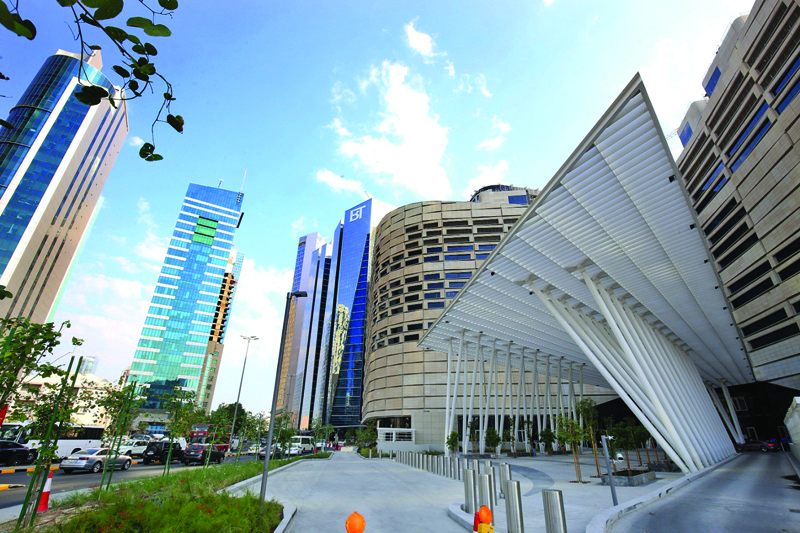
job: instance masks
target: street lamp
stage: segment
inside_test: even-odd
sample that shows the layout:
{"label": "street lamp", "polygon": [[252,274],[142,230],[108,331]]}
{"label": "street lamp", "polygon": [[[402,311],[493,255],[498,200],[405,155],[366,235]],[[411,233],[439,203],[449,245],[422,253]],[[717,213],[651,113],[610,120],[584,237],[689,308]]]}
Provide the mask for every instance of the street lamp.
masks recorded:
{"label": "street lamp", "polygon": [[[254,340],[258,340],[258,336],[249,336],[241,335],[241,337],[247,341],[246,353],[244,359],[239,389],[238,390],[237,396],[229,440],[229,450],[231,450],[230,446],[232,446],[235,427],[236,417],[237,419],[238,408],[244,375],[249,348],[250,341]],[[237,462],[238,460],[238,454],[237,456]]]}
{"label": "street lamp", "polygon": [[261,484],[260,496],[261,502],[260,504],[262,511],[265,503],[269,466],[269,453],[271,449],[277,404],[280,375],[284,354],[284,347],[287,328],[289,307],[292,297],[300,298],[307,297],[307,292],[302,291],[287,292],[283,325],[281,337],[273,397],[272,401],[270,422],[265,452],[265,460]]}

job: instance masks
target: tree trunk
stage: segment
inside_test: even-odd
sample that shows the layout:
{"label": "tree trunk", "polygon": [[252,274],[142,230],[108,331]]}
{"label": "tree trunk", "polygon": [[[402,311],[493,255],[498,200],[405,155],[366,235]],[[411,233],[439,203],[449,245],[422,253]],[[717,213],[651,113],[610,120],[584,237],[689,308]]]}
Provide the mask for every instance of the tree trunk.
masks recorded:
{"label": "tree trunk", "polygon": [[594,434],[593,428],[590,424],[589,428],[592,450],[595,462],[597,474],[598,479],[601,475],[597,447],[596,446],[596,440]]}
{"label": "tree trunk", "polygon": [[[574,445],[574,441],[575,440],[571,441],[571,446],[574,463],[575,465],[577,482],[582,484],[582,479],[580,465],[579,460],[576,449]],[[570,427],[570,438],[574,439],[573,427]]]}
{"label": "tree trunk", "polygon": [[649,448],[646,446],[645,445],[645,450],[647,458],[648,468],[651,463],[651,460],[649,452]]}
{"label": "tree trunk", "polygon": [[653,442],[653,446],[655,457],[656,463],[660,462],[659,461],[659,457],[657,448],[657,444],[655,441],[655,439],[651,439],[652,444]]}
{"label": "tree trunk", "polygon": [[624,455],[625,457],[627,470],[630,472],[631,470],[629,459],[628,450],[626,449],[628,448],[624,449]]}

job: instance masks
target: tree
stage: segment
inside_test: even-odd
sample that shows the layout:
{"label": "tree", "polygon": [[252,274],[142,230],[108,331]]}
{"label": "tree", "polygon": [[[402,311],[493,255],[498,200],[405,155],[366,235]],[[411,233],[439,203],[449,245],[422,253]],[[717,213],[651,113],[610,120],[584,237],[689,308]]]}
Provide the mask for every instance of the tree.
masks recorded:
{"label": "tree", "polygon": [[[166,462],[164,466],[164,475],[169,473],[171,465],[172,451],[173,440],[179,427],[180,421],[184,412],[193,410],[195,406],[196,393],[193,391],[185,391],[176,386],[171,394],[162,395],[160,399],[161,405],[168,415],[167,427],[170,431],[169,444],[169,448]],[[207,454],[206,465],[207,466],[210,455],[210,450]]]}
{"label": "tree", "polygon": [[448,437],[446,443],[447,448],[449,449],[451,454],[457,453],[460,445],[460,440],[458,432],[452,431]]}
{"label": "tree", "polygon": [[562,443],[569,444],[572,452],[576,475],[576,481],[582,484],[582,476],[577,451],[577,447],[585,437],[584,432],[577,421],[571,418],[564,416],[559,416],[557,425],[558,429],[558,440]]}
{"label": "tree", "polygon": [[[67,320],[57,328],[53,323],[37,324],[23,317],[12,319],[0,319],[0,334],[3,338],[0,342],[0,409],[10,403],[18,393],[25,378],[30,375],[39,375],[45,378],[55,375],[64,376],[64,370],[51,363],[44,361],[61,342],[62,330],[71,326]],[[72,337],[72,346],[80,346],[83,340]]]}
{"label": "tree", "polygon": [[623,451],[626,463],[627,471],[631,470],[628,452],[629,449],[634,446],[634,442],[632,436],[629,425],[623,422],[613,426],[611,433],[614,438],[615,445],[620,447]]}
{"label": "tree", "polygon": [[499,434],[496,429],[492,428],[487,428],[485,438],[485,444],[487,448],[494,450],[501,444],[501,438]]}
{"label": "tree", "polygon": [[480,422],[477,418],[473,420],[469,421],[467,425],[469,434],[469,439],[471,443],[472,451],[475,454],[477,454],[479,449],[480,431]]}
{"label": "tree", "polygon": [[357,429],[355,439],[358,447],[368,447],[377,440],[377,420],[368,420],[365,427]]}
{"label": "tree", "polygon": [[[171,19],[178,6],[178,0],[158,0],[158,7],[151,7],[146,0],[134,2],[145,17],[135,16],[127,18],[125,25],[127,29],[140,34],[145,41],[133,33],[110,24],[116,20],[121,20],[125,0],[57,0],[62,7],[71,11],[73,32],[80,42],[81,68],[79,75],[80,90],[75,93],[75,98],[85,105],[97,105],[107,99],[115,108],[118,100],[103,87],[90,83],[86,74],[83,58],[102,48],[97,42],[108,43],[120,56],[119,64],[115,64],[112,68],[122,81],[121,85],[126,92],[125,100],[140,98],[148,91],[162,94],[163,101],[151,127],[151,142],[142,144],[139,156],[147,161],[157,161],[164,158],[155,152],[154,128],[158,122],[166,123],[181,134],[184,126],[183,116],[171,114],[171,105],[175,100],[172,84],[156,69],[154,58],[159,53],[154,45],[146,41],[150,37],[169,37],[172,31],[159,21]],[[30,41],[36,37],[37,31],[33,21],[23,18],[20,12],[20,0],[0,0],[0,24],[13,33]],[[13,125],[4,120],[0,120],[0,126],[14,130]],[[155,90],[155,80],[159,80],[161,89]],[[0,79],[9,79],[1,74]]]}
{"label": "tree", "polygon": [[539,432],[539,438],[541,442],[545,444],[545,452],[552,452],[552,447],[557,438],[554,433],[550,428],[546,428],[546,427]]}
{"label": "tree", "polygon": [[330,435],[334,431],[334,427],[330,424],[326,424],[321,417],[317,417],[312,424],[312,433],[314,434],[315,442],[315,451],[316,449],[316,443],[321,441],[326,442]]}
{"label": "tree", "polygon": [[596,407],[596,402],[590,398],[586,398],[576,403],[576,412],[583,421],[586,431],[585,436],[591,443],[597,473],[597,477],[601,477],[597,446],[597,440],[595,434],[595,429],[597,426],[598,413]]}

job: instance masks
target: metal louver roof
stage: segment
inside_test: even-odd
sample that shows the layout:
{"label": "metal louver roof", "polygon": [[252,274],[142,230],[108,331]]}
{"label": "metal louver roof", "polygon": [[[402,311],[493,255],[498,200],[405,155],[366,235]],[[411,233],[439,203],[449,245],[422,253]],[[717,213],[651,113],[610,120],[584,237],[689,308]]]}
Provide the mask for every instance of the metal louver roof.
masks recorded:
{"label": "metal louver roof", "polygon": [[642,82],[638,73],[475,275],[421,340],[421,347],[443,351],[466,330],[473,354],[478,332],[481,346],[511,342],[516,367],[522,354],[530,361],[534,352],[586,364],[584,378],[586,383],[609,386],[537,297],[525,286],[530,283],[594,317],[600,325],[606,322],[577,268],[582,267],[690,355],[703,378],[715,382],[721,378],[732,384],[752,382],[754,378],[704,240]]}

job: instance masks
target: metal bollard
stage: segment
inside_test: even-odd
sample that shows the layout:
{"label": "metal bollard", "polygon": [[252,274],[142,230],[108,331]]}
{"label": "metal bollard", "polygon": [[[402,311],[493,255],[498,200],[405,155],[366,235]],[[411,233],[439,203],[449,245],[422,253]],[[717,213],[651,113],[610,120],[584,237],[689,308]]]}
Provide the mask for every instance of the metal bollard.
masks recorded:
{"label": "metal bollard", "polygon": [[480,474],[478,477],[478,492],[479,496],[478,501],[478,510],[483,506],[487,506],[494,514],[494,503],[491,492],[492,488],[491,478],[491,474]]}
{"label": "metal bollard", "polygon": [[369,451],[369,458],[372,459],[372,448],[370,448]]}
{"label": "metal bollard", "polygon": [[567,533],[567,528],[564,508],[563,495],[561,490],[542,490],[546,533]]}
{"label": "metal bollard", "polygon": [[477,459],[472,459],[472,467],[475,471],[477,475],[481,473],[480,466],[480,461]]}
{"label": "metal bollard", "polygon": [[524,524],[522,512],[522,508],[520,482],[518,481],[509,480],[506,484],[505,490],[507,495],[505,503],[507,519],[507,533],[524,533]]}
{"label": "metal bollard", "polygon": [[511,476],[510,465],[507,463],[502,463],[500,466],[500,481],[501,497],[507,498],[506,488],[507,482],[511,480]]}
{"label": "metal bollard", "polygon": [[477,502],[476,499],[476,475],[474,470],[470,469],[465,469],[463,473],[465,496],[465,511],[471,518],[477,510],[476,507]]}
{"label": "metal bollard", "polygon": [[493,473],[493,478],[495,490],[495,495],[497,499],[497,489],[501,487],[501,481],[502,476],[501,471],[502,467],[501,464],[497,464],[492,467]]}

